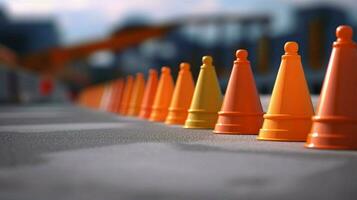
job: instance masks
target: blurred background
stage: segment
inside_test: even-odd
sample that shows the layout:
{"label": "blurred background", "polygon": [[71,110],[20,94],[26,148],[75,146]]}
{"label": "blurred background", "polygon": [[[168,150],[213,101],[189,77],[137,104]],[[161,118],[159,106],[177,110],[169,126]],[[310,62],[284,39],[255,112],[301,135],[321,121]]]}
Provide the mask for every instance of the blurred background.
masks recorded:
{"label": "blurred background", "polygon": [[249,56],[259,92],[263,94],[271,93],[283,51],[285,41],[297,41],[300,46],[299,50],[311,93],[319,94],[331,50],[332,43],[335,39],[335,28],[341,24],[349,24],[357,31],[357,3],[353,0],[331,0],[327,1],[309,0],[198,0],[194,1],[134,0],[129,1],[121,0],[68,0],[64,1],[52,0],[0,0],[0,103],[25,103],[54,101],[59,102],[67,102],[75,100],[81,90],[96,84],[103,83],[140,72],[146,73],[150,67],[160,69],[163,65],[172,67],[174,79],[177,74],[179,63],[185,61],[191,64],[194,78],[197,78],[202,55],[212,55],[222,89],[225,89],[235,56],[234,52],[241,47],[249,50]]}

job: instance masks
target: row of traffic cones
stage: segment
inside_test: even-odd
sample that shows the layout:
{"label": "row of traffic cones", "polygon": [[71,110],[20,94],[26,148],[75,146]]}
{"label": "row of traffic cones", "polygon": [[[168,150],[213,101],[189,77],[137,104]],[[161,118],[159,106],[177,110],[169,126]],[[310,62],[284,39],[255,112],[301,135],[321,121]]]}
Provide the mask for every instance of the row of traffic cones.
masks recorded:
{"label": "row of traffic cones", "polygon": [[[285,53],[282,57],[281,63],[267,112],[264,115],[246,50],[241,49],[236,52],[236,56],[224,99],[222,96],[212,58],[208,56],[203,57],[200,71],[195,88],[190,70],[190,66],[187,62],[180,65],[180,70],[175,87],[168,67],[162,67],[160,79],[158,81],[158,73],[154,70],[150,70],[148,80],[145,88],[144,78],[142,74],[138,73],[134,81],[132,76],[128,76],[124,84],[123,80],[116,81],[116,93],[120,90],[122,94],[115,94],[104,95],[115,99],[116,103],[112,102],[109,107],[123,115],[137,116],[152,121],[183,125],[184,128],[213,129],[216,134],[257,134],[259,140],[285,141],[307,141],[305,146],[309,148],[330,149],[357,149],[357,110],[353,105],[357,100],[357,45],[352,39],[352,29],[348,26],[339,26],[336,32],[337,40],[333,45],[333,49],[318,106],[316,116],[314,112],[300,57],[298,53],[298,44],[294,42],[287,42],[284,47]],[[121,104],[118,109],[118,100]]]}

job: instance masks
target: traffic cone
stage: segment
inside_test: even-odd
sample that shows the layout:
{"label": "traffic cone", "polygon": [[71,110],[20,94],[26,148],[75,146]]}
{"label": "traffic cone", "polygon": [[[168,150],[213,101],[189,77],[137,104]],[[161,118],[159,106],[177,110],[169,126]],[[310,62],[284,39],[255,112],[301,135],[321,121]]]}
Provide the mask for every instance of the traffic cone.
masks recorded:
{"label": "traffic cone", "polygon": [[197,82],[190,107],[188,111],[188,116],[185,122],[184,128],[214,128],[216,122],[218,117],[218,112],[221,106],[222,102],[222,95],[220,87],[218,81],[215,69],[211,62],[213,62],[212,57],[208,56],[204,56],[202,60],[203,64],[201,67]]}
{"label": "traffic cone", "polygon": [[152,107],[152,111],[149,120],[159,122],[164,121],[168,113],[168,108],[171,101],[174,85],[173,79],[170,73],[170,68],[168,67],[162,67],[160,80],[159,81],[157,91],[155,96],[154,103]]}
{"label": "traffic cone", "polygon": [[219,115],[217,123],[214,130],[214,133],[223,134],[258,134],[263,122],[263,111],[251,68],[250,63],[247,59],[248,53],[246,50],[241,49],[236,52],[237,59],[234,64],[227,88],[223,103],[221,110],[218,114]]}
{"label": "traffic cone", "polygon": [[113,86],[112,97],[109,103],[109,109],[107,109],[111,112],[116,113],[117,111],[118,106],[120,102],[118,102],[118,98],[120,94],[119,91],[120,93],[120,86],[121,88],[123,84],[123,80],[122,79],[118,79],[113,82]]}
{"label": "traffic cone", "polygon": [[326,149],[334,149],[357,150],[357,108],[355,105],[357,101],[357,44],[352,40],[353,34],[352,28],[348,26],[339,26],[336,31],[337,41],[333,43],[333,48],[330,59],[321,93],[317,111],[317,115],[313,117],[313,125],[305,146],[309,148]]}
{"label": "traffic cone", "polygon": [[105,89],[105,85],[103,84],[95,86],[90,90],[92,90],[91,93],[88,98],[89,107],[95,109],[100,109],[101,101],[103,97]]}
{"label": "traffic cone", "polygon": [[188,114],[188,110],[192,99],[194,88],[194,83],[190,69],[190,64],[188,63],[181,63],[180,66],[180,70],[176,83],[173,95],[169,109],[169,112],[165,122],[167,124],[178,124],[182,125],[184,124]]}
{"label": "traffic cone", "polygon": [[89,98],[91,91],[90,87],[83,89],[80,94],[80,104],[84,107],[89,107]]}
{"label": "traffic cone", "polygon": [[116,80],[114,84],[115,84],[114,89],[113,96],[111,101],[110,110],[111,112],[116,113],[118,112],[118,108],[120,107],[120,104],[122,97],[124,85],[124,83],[123,79],[119,78],[121,79]]}
{"label": "traffic cone", "polygon": [[150,69],[149,71],[148,80],[146,85],[142,103],[141,106],[139,117],[144,119],[148,119],[150,116],[152,109],[153,104],[155,97],[156,92],[158,84],[158,72],[154,69]]}
{"label": "traffic cone", "polygon": [[285,51],[285,55],[283,55],[280,67],[274,87],[267,113],[264,116],[264,122],[259,134],[258,139],[263,140],[288,141],[305,141],[308,133],[311,127],[311,118],[314,113],[308,88],[305,78],[300,57],[298,54],[298,44],[295,42],[287,42],[284,47]]}
{"label": "traffic cone", "polygon": [[131,97],[129,105],[128,114],[130,116],[136,116],[138,115],[140,111],[140,107],[142,100],[145,87],[145,82],[143,73],[137,73],[136,76],[135,80]]}
{"label": "traffic cone", "polygon": [[131,97],[133,86],[133,76],[129,75],[126,80],[125,87],[123,95],[122,100],[120,107],[120,114],[125,115],[127,115],[129,103]]}
{"label": "traffic cone", "polygon": [[101,100],[99,108],[100,110],[109,112],[110,110],[110,106],[111,102],[114,92],[114,82],[110,82],[110,83],[105,84],[105,87],[104,92],[101,98]]}

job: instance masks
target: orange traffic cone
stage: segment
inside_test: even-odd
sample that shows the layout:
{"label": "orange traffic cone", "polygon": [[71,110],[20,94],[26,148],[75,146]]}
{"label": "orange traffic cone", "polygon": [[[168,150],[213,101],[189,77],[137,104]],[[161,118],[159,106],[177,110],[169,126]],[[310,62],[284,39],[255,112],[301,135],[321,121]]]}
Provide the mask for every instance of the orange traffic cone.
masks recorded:
{"label": "orange traffic cone", "polygon": [[313,125],[305,146],[309,148],[328,149],[352,149],[357,150],[357,108],[355,105],[357,101],[357,48],[357,44],[352,40],[353,34],[352,28],[348,26],[339,26],[336,31],[337,41],[333,43],[333,48],[330,59],[320,98],[319,105],[317,109],[317,115],[313,117]]}
{"label": "orange traffic cone", "polygon": [[125,87],[123,95],[122,100],[120,107],[120,114],[125,115],[127,114],[129,103],[131,97],[133,86],[133,76],[129,75],[126,80]]}
{"label": "orange traffic cone", "polygon": [[90,89],[89,88],[85,88],[81,90],[77,98],[77,104],[79,104],[79,105],[84,107],[88,106],[88,99],[87,101],[90,91]]}
{"label": "orange traffic cone", "polygon": [[219,113],[219,117],[214,132],[220,134],[258,134],[263,122],[263,111],[251,68],[250,63],[247,59],[248,53],[246,50],[241,49],[236,52],[237,59],[234,63],[233,69],[230,77],[226,92],[221,110]]}
{"label": "orange traffic cone", "polygon": [[141,73],[137,73],[133,88],[133,89],[129,105],[128,114],[130,116],[136,116],[139,114],[140,110],[140,106],[142,101],[144,90],[145,84],[144,75]]}
{"label": "orange traffic cone", "polygon": [[115,83],[114,93],[111,101],[110,110],[111,112],[116,113],[118,112],[118,108],[120,107],[120,104],[123,92],[124,84],[124,83],[123,79],[118,79]]}
{"label": "orange traffic cone", "polygon": [[98,85],[91,88],[89,89],[91,90],[87,100],[88,100],[88,107],[95,109],[99,109],[100,108],[101,100],[103,96],[105,89],[105,85],[101,84],[102,85]]}
{"label": "orange traffic cone", "polygon": [[114,93],[114,82],[110,82],[110,83],[105,84],[104,88],[105,87],[103,95],[102,95],[100,104],[99,109],[105,111],[109,111],[110,108],[110,104],[112,97]]}
{"label": "orange traffic cone", "polygon": [[169,109],[169,112],[165,122],[167,124],[179,124],[183,125],[184,124],[188,114],[188,110],[192,99],[194,88],[194,83],[190,69],[190,67],[189,63],[181,63],[180,67],[180,71],[177,79],[173,95]]}
{"label": "orange traffic cone", "polygon": [[208,129],[214,128],[216,122],[218,117],[218,112],[222,104],[222,96],[220,87],[218,81],[214,66],[212,65],[213,59],[209,56],[204,56],[202,60],[203,64],[201,67],[194,93],[186,121],[185,122],[184,128],[210,128]]}
{"label": "orange traffic cone", "polygon": [[153,104],[155,97],[156,92],[158,84],[158,74],[156,70],[152,69],[149,70],[148,80],[146,85],[144,94],[141,106],[141,108],[139,116],[140,118],[147,119],[149,118],[151,113]]}
{"label": "orange traffic cone", "polygon": [[116,99],[116,104],[113,112],[118,113],[120,112],[120,106],[123,99],[124,92],[125,86],[125,80],[121,79],[121,83],[122,84],[118,85],[118,93]]}
{"label": "orange traffic cone", "polygon": [[164,121],[168,113],[168,108],[171,101],[174,85],[173,79],[170,73],[170,68],[168,67],[162,67],[161,74],[161,75],[158,86],[153,105],[151,114],[149,120],[151,121],[155,121],[159,122]]}
{"label": "orange traffic cone", "polygon": [[85,107],[90,107],[90,96],[92,92],[92,87],[89,87],[85,88],[83,91],[82,89],[81,96],[81,105]]}
{"label": "orange traffic cone", "polygon": [[285,51],[285,55],[283,55],[280,67],[274,87],[267,114],[264,115],[264,122],[259,134],[258,139],[263,140],[288,141],[305,141],[308,133],[311,127],[311,118],[314,113],[308,88],[305,78],[300,57],[297,53],[298,51],[298,44],[294,42],[287,42],[284,47]]}

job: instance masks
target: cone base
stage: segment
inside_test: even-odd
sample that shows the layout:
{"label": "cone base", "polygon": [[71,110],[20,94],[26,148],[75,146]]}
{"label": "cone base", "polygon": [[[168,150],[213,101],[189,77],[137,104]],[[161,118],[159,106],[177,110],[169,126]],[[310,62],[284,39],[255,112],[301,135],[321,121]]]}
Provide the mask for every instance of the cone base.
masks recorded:
{"label": "cone base", "polygon": [[141,108],[140,112],[138,116],[140,118],[145,119],[149,119],[151,114],[152,110],[147,108]]}
{"label": "cone base", "polygon": [[219,111],[219,116],[218,121],[213,132],[219,134],[243,135],[256,135],[259,133],[259,129],[262,127],[263,119],[263,113],[241,114],[243,113],[235,112],[229,112],[231,113],[221,111],[220,113]]}
{"label": "cone base", "polygon": [[158,118],[149,118],[149,121],[154,122],[164,122],[165,120],[166,119]]}
{"label": "cone base", "polygon": [[127,113],[128,116],[138,116],[139,112],[140,111],[136,108],[132,108],[134,109],[129,109]]}
{"label": "cone base", "polygon": [[214,127],[214,123],[210,122],[212,121],[198,120],[186,120],[185,124],[184,124],[183,128],[192,129],[213,129]]}
{"label": "cone base", "polygon": [[216,134],[220,134],[237,135],[258,135],[259,131],[259,129],[257,130],[250,130],[246,128],[241,126],[242,125],[230,124],[216,124],[215,129],[212,131]]}
{"label": "cone base", "polygon": [[306,141],[307,136],[310,131],[312,122],[310,116],[295,116],[283,114],[264,114],[264,122],[263,126],[260,130],[257,139],[259,140],[282,141],[302,142]]}
{"label": "cone base", "polygon": [[149,119],[150,116],[145,114],[137,116],[142,119]]}
{"label": "cone base", "polygon": [[184,125],[184,128],[203,129],[214,129],[216,123],[218,118],[218,113],[214,112],[199,111],[193,110],[189,110],[189,113]]}
{"label": "cone base", "polygon": [[[304,145],[305,148],[314,149],[334,150],[357,150],[357,145],[353,145],[349,146],[350,145],[336,144],[332,144],[335,142],[331,142],[331,138],[325,138],[325,140],[326,144],[321,144],[321,138],[317,139],[315,140],[318,140],[314,143],[315,142],[309,142]],[[345,141],[346,143],[346,140],[342,140]]]}
{"label": "cone base", "polygon": [[127,116],[135,117],[139,115],[136,113],[128,113]]}
{"label": "cone base", "polygon": [[149,121],[156,122],[164,122],[168,114],[168,113],[167,109],[162,109],[163,108],[159,109],[153,109],[149,119]]}
{"label": "cone base", "polygon": [[313,125],[310,133],[307,138],[307,141],[305,145],[306,148],[317,149],[345,150],[357,150],[357,120],[353,118],[349,117],[339,116],[323,116],[325,117],[318,116],[314,116],[313,119]]}
{"label": "cone base", "polygon": [[184,125],[187,117],[187,112],[181,113],[183,112],[174,112],[170,111],[165,121],[165,124],[172,125]]}
{"label": "cone base", "polygon": [[149,121],[156,122],[164,122],[166,118],[166,115],[165,114],[161,115],[162,114],[158,115],[160,114],[151,114],[150,119],[149,117]]}
{"label": "cone base", "polygon": [[259,134],[257,138],[258,140],[277,141],[283,141],[290,142],[288,141],[295,142],[302,142],[306,141],[306,137],[302,136],[300,136],[292,137],[295,135],[301,135],[301,133],[296,132],[292,132],[288,130],[276,129],[260,129],[260,130]]}

